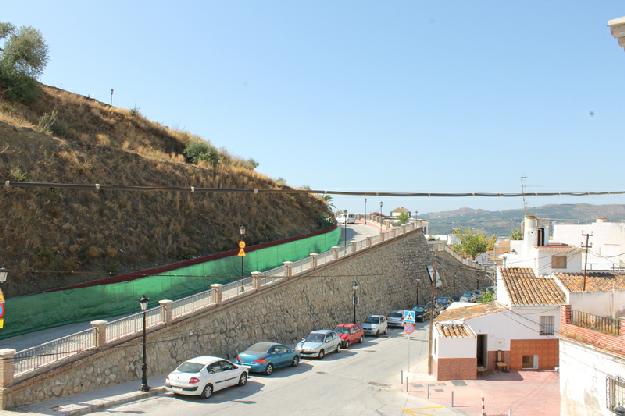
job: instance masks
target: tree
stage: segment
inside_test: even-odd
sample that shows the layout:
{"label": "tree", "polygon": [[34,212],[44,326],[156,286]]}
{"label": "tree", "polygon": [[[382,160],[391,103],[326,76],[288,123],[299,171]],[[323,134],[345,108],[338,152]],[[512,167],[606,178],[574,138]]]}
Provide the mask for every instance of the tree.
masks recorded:
{"label": "tree", "polygon": [[520,229],[515,229],[513,230],[512,230],[510,238],[512,239],[510,240],[521,240],[523,239],[523,235]]}
{"label": "tree", "polygon": [[249,159],[248,158],[247,163],[251,168],[252,169],[256,169],[259,165],[259,163],[254,159]]}
{"label": "tree", "polygon": [[493,301],[494,300],[494,296],[493,293],[489,292],[484,292],[486,293],[483,293],[479,300],[480,303],[488,303]]}
{"label": "tree", "polygon": [[43,72],[48,61],[48,47],[40,31],[30,26],[23,26],[17,29],[12,24],[5,22],[0,22],[0,91],[9,98],[24,101],[29,101],[33,99],[38,91],[36,80]]}
{"label": "tree", "polygon": [[320,198],[324,201],[324,203],[327,205],[328,209],[332,211],[336,209],[336,208],[333,202],[333,198],[331,195],[325,194]]}
{"label": "tree", "polygon": [[457,229],[453,229],[453,234],[459,239],[460,243],[452,245],[452,249],[463,256],[473,259],[479,254],[493,249],[496,241],[496,235],[488,236],[480,231],[475,231],[469,228],[463,230]]}
{"label": "tree", "polygon": [[410,218],[408,213],[406,212],[401,212],[398,218],[401,224],[406,224]]}
{"label": "tree", "polygon": [[200,141],[193,141],[188,144],[185,148],[184,153],[187,159],[193,163],[197,163],[201,160],[208,160],[208,155],[211,149],[210,144]]}

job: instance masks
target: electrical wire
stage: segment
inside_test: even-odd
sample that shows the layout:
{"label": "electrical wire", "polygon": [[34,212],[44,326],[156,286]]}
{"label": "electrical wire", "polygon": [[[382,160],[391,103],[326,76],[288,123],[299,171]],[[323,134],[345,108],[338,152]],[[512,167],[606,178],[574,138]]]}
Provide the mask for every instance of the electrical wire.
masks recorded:
{"label": "electrical wire", "polygon": [[160,191],[170,191],[196,193],[257,193],[314,194],[352,196],[410,197],[517,197],[530,196],[537,197],[560,196],[592,196],[625,195],[625,191],[568,191],[546,192],[400,192],[378,191],[346,191],[315,189],[271,188],[212,188],[188,186],[141,185],[95,184],[48,182],[24,181],[13,181],[7,180],[4,184],[5,189],[16,188],[53,188],[79,190],[104,191],[139,191],[143,192]]}

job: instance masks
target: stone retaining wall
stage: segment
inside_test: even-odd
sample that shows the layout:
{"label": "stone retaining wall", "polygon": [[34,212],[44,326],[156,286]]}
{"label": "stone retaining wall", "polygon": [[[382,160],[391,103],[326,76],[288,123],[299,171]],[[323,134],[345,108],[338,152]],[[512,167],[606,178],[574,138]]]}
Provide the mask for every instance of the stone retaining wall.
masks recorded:
{"label": "stone retaining wall", "polygon": [[[359,284],[357,316],[360,321],[369,313],[383,313],[413,305],[416,297],[416,278],[420,279],[422,285],[428,280],[425,266],[431,262],[427,243],[421,231],[416,230],[307,273],[270,286],[263,287],[172,323],[151,329],[148,334],[148,366],[150,374],[161,374],[169,372],[180,362],[198,355],[214,355],[234,358],[236,354],[254,342],[268,340],[292,344],[313,329],[332,328],[338,322],[350,322],[352,318],[352,281],[357,280]],[[1,392],[3,408],[10,408],[58,397],[97,389],[106,385],[138,379],[141,375],[141,338],[135,336],[117,343],[108,344],[76,356],[67,362],[48,367],[25,378],[16,380]]]}

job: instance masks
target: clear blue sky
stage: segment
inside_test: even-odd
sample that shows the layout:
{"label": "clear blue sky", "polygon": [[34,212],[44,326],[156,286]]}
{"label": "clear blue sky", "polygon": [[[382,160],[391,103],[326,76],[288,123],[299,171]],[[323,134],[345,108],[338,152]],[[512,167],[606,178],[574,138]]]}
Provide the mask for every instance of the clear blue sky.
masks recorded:
{"label": "clear blue sky", "polygon": [[[260,161],[259,170],[273,177],[285,177],[289,184],[341,190],[450,191],[518,191],[521,176],[528,176],[529,191],[624,189],[625,54],[608,31],[607,20],[625,15],[625,3],[621,1],[465,1],[220,1],[22,1],[3,2],[1,20],[38,27],[49,42],[51,60],[41,81],[108,102],[109,88],[115,88],[114,104],[125,107],[138,106],[144,114],[167,125],[192,131],[238,155]],[[520,199],[409,199],[385,199],[385,207],[403,205],[423,212],[467,206],[489,209],[520,208]],[[531,205],[553,202],[625,203],[625,198],[529,200]],[[338,199],[337,206],[362,211],[362,199]],[[369,198],[370,207],[379,201]]]}

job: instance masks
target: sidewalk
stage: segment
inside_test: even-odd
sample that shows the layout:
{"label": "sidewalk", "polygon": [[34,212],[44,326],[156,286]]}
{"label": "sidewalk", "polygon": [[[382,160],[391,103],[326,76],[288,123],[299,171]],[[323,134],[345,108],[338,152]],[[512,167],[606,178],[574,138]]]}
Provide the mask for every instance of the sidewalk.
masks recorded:
{"label": "sidewalk", "polygon": [[51,400],[36,404],[22,407],[8,411],[0,411],[0,416],[14,416],[26,413],[30,415],[69,416],[75,416],[82,415],[109,408],[123,404],[133,402],[151,396],[164,393],[166,388],[163,385],[165,375],[148,377],[148,385],[151,387],[150,392],[142,392],[138,390],[142,381],[138,380],[99,389],[92,392],[82,393]]}

